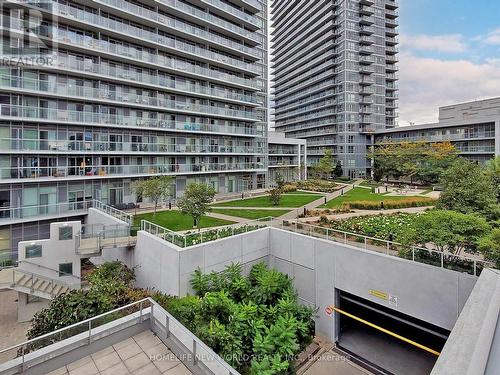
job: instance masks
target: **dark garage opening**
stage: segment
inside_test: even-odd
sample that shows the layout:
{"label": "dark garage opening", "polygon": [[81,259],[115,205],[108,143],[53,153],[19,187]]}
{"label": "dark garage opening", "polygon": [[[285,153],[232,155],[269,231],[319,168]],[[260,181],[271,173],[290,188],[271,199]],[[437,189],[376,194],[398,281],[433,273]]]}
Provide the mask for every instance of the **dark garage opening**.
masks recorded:
{"label": "dark garage opening", "polygon": [[[338,341],[337,345],[355,357],[377,369],[379,373],[402,375],[422,375],[430,373],[438,357],[421,349],[344,315],[336,314],[340,317]],[[340,291],[339,296],[339,308],[344,311],[436,351],[441,351],[449,335],[449,331],[362,298]]]}

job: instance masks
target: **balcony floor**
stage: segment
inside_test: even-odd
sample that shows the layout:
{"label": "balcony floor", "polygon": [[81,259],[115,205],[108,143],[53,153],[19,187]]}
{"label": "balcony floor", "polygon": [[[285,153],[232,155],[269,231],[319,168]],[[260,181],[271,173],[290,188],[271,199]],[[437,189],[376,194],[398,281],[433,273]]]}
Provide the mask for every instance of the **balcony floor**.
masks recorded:
{"label": "balcony floor", "polygon": [[154,335],[152,331],[148,330],[70,364],[59,369],[49,373],[49,375],[77,375],[110,374],[114,375],[131,374],[137,375],[141,374],[150,375],[160,374],[171,375],[187,375],[192,374],[169,349]]}

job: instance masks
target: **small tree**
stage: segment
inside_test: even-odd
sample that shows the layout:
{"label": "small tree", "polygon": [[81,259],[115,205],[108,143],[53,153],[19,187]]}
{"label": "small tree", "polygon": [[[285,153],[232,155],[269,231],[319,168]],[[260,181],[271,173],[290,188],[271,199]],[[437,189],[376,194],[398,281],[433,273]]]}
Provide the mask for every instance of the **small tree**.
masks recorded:
{"label": "small tree", "polygon": [[332,151],[331,149],[327,149],[324,151],[324,155],[315,166],[318,174],[324,179],[331,175],[333,171],[333,162]]}
{"label": "small tree", "polygon": [[170,176],[157,176],[142,181],[138,181],[133,185],[133,189],[137,195],[141,195],[142,197],[150,199],[154,204],[154,215],[156,215],[157,208],[158,204],[162,199],[166,199],[172,197],[172,189],[174,178]]}
{"label": "small tree", "polygon": [[278,206],[280,202],[282,192],[280,188],[276,188],[269,191],[270,197],[269,197],[271,201],[274,206]]}
{"label": "small tree", "polygon": [[199,223],[199,219],[209,211],[210,211],[210,204],[213,200],[216,193],[213,187],[203,184],[196,184],[194,183],[187,186],[183,196],[178,200],[177,205],[183,213],[190,215],[193,219],[193,225],[196,229]]}
{"label": "small tree", "polygon": [[275,182],[276,186],[280,189],[284,186],[286,182],[282,174],[278,172],[275,176]]}
{"label": "small tree", "polygon": [[340,160],[337,160],[334,171],[334,175],[337,177],[341,177],[343,175],[343,171],[342,164]]}
{"label": "small tree", "polygon": [[495,190],[497,202],[500,203],[500,156],[497,156],[496,158],[490,161],[487,165],[487,173],[493,181],[493,185]]}

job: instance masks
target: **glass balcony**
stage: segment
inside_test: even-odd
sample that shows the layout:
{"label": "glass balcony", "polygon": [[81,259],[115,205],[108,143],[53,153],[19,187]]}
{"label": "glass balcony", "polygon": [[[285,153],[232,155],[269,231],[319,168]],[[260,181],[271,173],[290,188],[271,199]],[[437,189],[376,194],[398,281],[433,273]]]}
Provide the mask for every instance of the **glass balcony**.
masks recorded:
{"label": "glass balcony", "polygon": [[207,173],[256,171],[265,170],[265,164],[256,162],[250,163],[202,163],[195,164],[177,164],[123,165],[108,165],[74,166],[34,167],[0,167],[0,174],[1,180],[21,180],[25,179],[38,180],[42,179],[47,180],[63,178],[98,178],[128,176],[143,176],[163,174],[192,174]]}
{"label": "glass balcony", "polygon": [[[102,0],[102,2],[119,9],[127,11],[135,16],[141,16],[147,19],[180,31],[190,35],[195,35],[218,44],[231,48],[239,52],[245,53],[258,59],[262,58],[262,53],[255,49],[222,37],[211,32],[170,17],[158,13],[122,0]],[[87,23],[91,23],[130,35],[149,40],[157,44],[158,34],[121,22],[107,18],[79,9],[61,4],[57,5],[58,14],[65,17],[69,16]]]}
{"label": "glass balcony", "polygon": [[[51,25],[46,28],[46,36],[63,43],[73,44],[77,47],[100,51],[119,55],[144,62],[160,65],[160,55],[150,52],[144,48],[125,45],[94,38],[73,32],[68,32],[64,29],[56,28]],[[137,28],[136,30],[140,30],[141,38],[152,41],[152,42],[176,51],[183,51],[190,54],[195,58],[201,57],[239,69],[256,74],[262,73],[263,68],[257,64],[252,64],[190,44],[185,42]],[[15,19],[11,19],[11,30],[22,31],[22,27]],[[85,22],[90,23],[95,20],[107,20],[96,15],[92,15],[93,20],[85,20]],[[124,33],[125,38],[130,37],[121,27],[117,32]],[[110,21],[107,26],[112,25],[114,21]]]}
{"label": "glass balcony", "polygon": [[[118,86],[118,90],[99,89],[86,86],[77,86],[51,81],[34,79],[23,77],[16,77],[4,74],[0,74],[0,88],[13,88],[45,92],[62,95],[80,97],[85,100],[92,99],[103,99],[129,103],[135,103],[153,106],[164,107],[169,105],[168,102],[160,98],[142,95],[137,95],[134,90],[124,93]],[[257,101],[257,97],[253,95],[245,95],[232,92],[184,82],[168,79],[158,79],[163,87],[185,91],[190,94],[194,92],[210,96],[210,99],[217,98],[235,100],[255,104]],[[94,84],[93,80],[87,83]]]}
{"label": "glass balcony", "polygon": [[[17,151],[39,153],[40,151],[59,152],[86,153],[90,152],[151,153],[167,154],[188,153],[199,153],[206,154],[210,153],[231,154],[263,154],[263,148],[256,145],[218,145],[196,144],[175,144],[143,142],[134,142],[88,141],[39,139],[0,138],[0,148],[4,151]],[[195,140],[187,138],[187,143]]]}
{"label": "glass balcony", "polygon": [[[99,74],[111,77],[162,86],[166,86],[167,80],[161,76],[153,75],[138,71],[134,69],[124,69],[117,66],[97,63],[90,60],[83,61],[83,59],[78,59],[72,55],[59,55],[55,58],[58,68],[81,71],[82,72]],[[181,73],[189,73],[212,78],[225,82],[229,82],[256,89],[263,89],[263,82],[259,80],[246,79],[229,74],[205,68],[176,59],[166,57],[158,55],[159,66],[170,68]]]}
{"label": "glass balcony", "polygon": [[68,123],[97,124],[104,124],[107,126],[119,126],[143,128],[151,128],[167,130],[181,130],[191,132],[216,132],[236,134],[255,135],[263,135],[264,131],[262,125],[252,126],[226,126],[220,125],[199,123],[187,121],[169,121],[166,117],[154,118],[139,117],[96,112],[82,111],[66,110],[2,104],[0,107],[0,117],[10,119],[14,119],[38,121],[48,120],[56,122]]}
{"label": "glass balcony", "polygon": [[202,1],[221,10],[250,24],[258,28],[262,28],[263,26],[262,20],[261,20],[255,16],[246,13],[228,4],[227,4],[220,0],[204,0]]}

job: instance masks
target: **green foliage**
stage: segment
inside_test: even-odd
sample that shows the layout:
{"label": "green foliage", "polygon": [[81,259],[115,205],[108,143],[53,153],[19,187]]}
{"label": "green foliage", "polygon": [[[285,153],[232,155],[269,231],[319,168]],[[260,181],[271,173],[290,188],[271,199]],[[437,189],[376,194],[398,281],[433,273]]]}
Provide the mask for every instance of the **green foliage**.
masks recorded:
{"label": "green foliage", "polygon": [[280,173],[276,173],[275,178],[275,183],[278,189],[282,189],[286,182],[282,174]]}
{"label": "green foliage", "polygon": [[[28,339],[42,335],[103,313],[132,302],[135,296],[130,287],[134,279],[134,273],[123,264],[119,262],[110,262],[102,265],[96,268],[89,274],[88,279],[90,284],[88,289],[73,290],[67,293],[62,294],[52,300],[48,307],[36,313],[32,321],[31,327],[27,334]],[[143,298],[141,294],[137,297]]]}
{"label": "green foliage", "polygon": [[197,226],[199,218],[206,214],[206,212],[210,211],[210,204],[213,200],[216,193],[213,187],[203,184],[189,184],[186,188],[182,197],[178,200],[177,204],[183,213],[190,215],[193,219],[194,227]]}
{"label": "green foliage", "polygon": [[274,206],[278,206],[280,202],[281,198],[282,192],[280,188],[274,188],[276,189],[271,189],[269,192],[269,197],[271,201]]}
{"label": "green foliage", "polygon": [[372,156],[375,162],[375,180],[379,181],[382,176],[388,177],[392,176],[398,179],[401,177],[408,177],[426,183],[436,183],[445,170],[457,159],[458,152],[450,142],[435,143],[419,142],[411,142],[389,143],[377,146]]}
{"label": "green foliage", "polygon": [[[199,270],[194,272],[191,284],[197,296],[167,302],[166,308],[184,324],[192,328],[192,322],[196,322],[193,332],[242,373],[264,373],[275,374],[293,371],[292,358],[311,342],[314,329],[312,318],[313,310],[299,304],[290,278],[276,270],[268,269],[262,262],[252,267],[248,277],[243,277],[240,265],[234,264],[219,273],[204,274]],[[189,298],[192,305],[182,309],[178,307],[182,300]],[[188,312],[189,307],[196,313]]]}
{"label": "green foliage", "polygon": [[487,172],[488,176],[492,179],[496,195],[497,203],[500,203],[500,156],[497,156],[496,158],[490,161],[487,165]]}
{"label": "green foliage", "polygon": [[428,243],[433,243],[439,251],[447,251],[458,255],[462,250],[470,251],[475,251],[477,242],[480,238],[489,232],[490,227],[485,219],[472,214],[465,214],[457,212],[445,210],[432,210],[420,215],[416,216],[412,226],[407,232],[405,242],[412,244],[418,244],[423,247]]}
{"label": "green foliage", "polygon": [[343,171],[342,164],[340,160],[337,160],[334,171],[334,176],[338,178],[343,176]]}
{"label": "green foliage", "polygon": [[438,208],[457,211],[467,214],[472,213],[477,213],[491,218],[496,202],[496,197],[492,179],[483,167],[470,161],[463,159],[459,159],[449,168],[444,172],[441,181],[443,187],[443,191],[438,202]]}
{"label": "green foliage", "polygon": [[396,200],[391,200],[389,196],[387,201],[383,200],[379,201],[356,201],[345,203],[345,208],[348,209],[378,210],[383,209],[396,209],[414,207],[425,207],[435,205],[438,200],[424,197],[408,197]]}
{"label": "green foliage", "polygon": [[500,228],[495,228],[487,235],[482,238],[478,241],[478,250],[484,255],[485,259],[490,261],[495,262],[497,268],[500,269]]}
{"label": "green foliage", "polygon": [[136,194],[149,199],[155,203],[154,212],[156,215],[157,204],[163,199],[169,199],[172,195],[172,189],[174,178],[170,176],[155,176],[157,177],[152,177],[145,180],[138,181],[134,183],[133,188]]}
{"label": "green foliage", "polygon": [[296,185],[299,189],[309,191],[322,192],[331,193],[336,191],[340,188],[336,183],[329,181],[322,180],[316,179],[311,179],[307,180],[301,180],[296,182]]}
{"label": "green foliage", "polygon": [[333,163],[332,150],[330,149],[325,149],[324,151],[324,155],[314,167],[314,171],[313,174],[316,174],[318,178],[319,177],[323,179],[330,177],[334,169],[333,167]]}

